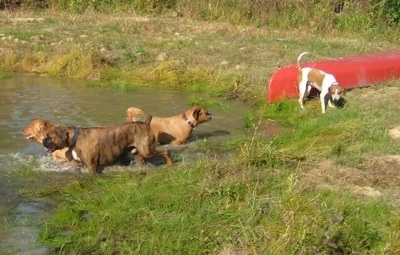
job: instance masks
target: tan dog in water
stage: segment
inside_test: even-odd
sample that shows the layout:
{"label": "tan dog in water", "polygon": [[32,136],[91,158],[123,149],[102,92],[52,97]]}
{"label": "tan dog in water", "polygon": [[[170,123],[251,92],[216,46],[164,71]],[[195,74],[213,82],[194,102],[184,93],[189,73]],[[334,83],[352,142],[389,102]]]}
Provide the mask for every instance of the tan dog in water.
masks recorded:
{"label": "tan dog in water", "polygon": [[[198,125],[205,122],[212,120],[212,114],[208,112],[208,110],[200,106],[196,106],[186,111],[185,113],[170,117],[164,118],[158,117],[154,117],[150,124],[150,126],[154,133],[156,138],[156,142],[160,144],[173,144],[177,145],[185,143],[189,141],[191,135],[194,128]],[[141,109],[133,107],[129,107],[126,112],[126,119],[128,122],[137,121],[144,113]]]}
{"label": "tan dog in water", "polygon": [[[42,143],[43,139],[47,137],[47,135],[54,126],[54,125],[47,121],[42,119],[36,119],[32,121],[24,128],[23,128],[22,132],[25,136],[27,140],[35,140],[40,143]],[[65,149],[56,150],[52,152],[52,156],[54,160],[61,161],[68,161],[66,154],[68,148],[63,148]]]}
{"label": "tan dog in water", "polygon": [[134,154],[136,163],[140,165],[144,164],[144,158],[149,158],[157,156],[163,156],[169,166],[174,164],[169,154],[168,150],[160,151],[156,150],[155,137],[150,127],[152,116],[149,115],[144,122],[128,122],[123,124],[110,127],[101,127],[83,128],[59,126],[54,126],[43,141],[43,145],[52,152],[64,148],[70,148],[66,156],[71,157],[70,151],[75,151],[80,160],[87,166],[90,174],[96,174],[99,166],[113,165],[118,159],[124,156],[128,153]]}

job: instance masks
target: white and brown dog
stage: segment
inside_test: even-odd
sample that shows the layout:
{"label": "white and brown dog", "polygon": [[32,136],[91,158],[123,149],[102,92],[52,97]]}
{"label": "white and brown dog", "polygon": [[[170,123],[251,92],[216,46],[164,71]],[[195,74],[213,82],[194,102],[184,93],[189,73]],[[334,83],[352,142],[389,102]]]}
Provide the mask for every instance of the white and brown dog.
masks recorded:
{"label": "white and brown dog", "polygon": [[301,108],[304,108],[304,100],[309,94],[313,86],[320,91],[320,99],[321,103],[322,113],[325,113],[327,102],[330,107],[336,107],[333,103],[338,103],[341,98],[342,94],[344,93],[344,89],[340,87],[334,76],[321,70],[316,69],[308,67],[301,68],[300,63],[301,58],[310,52],[304,52],[299,55],[297,59],[297,63],[299,71],[297,78],[299,89],[299,101]]}

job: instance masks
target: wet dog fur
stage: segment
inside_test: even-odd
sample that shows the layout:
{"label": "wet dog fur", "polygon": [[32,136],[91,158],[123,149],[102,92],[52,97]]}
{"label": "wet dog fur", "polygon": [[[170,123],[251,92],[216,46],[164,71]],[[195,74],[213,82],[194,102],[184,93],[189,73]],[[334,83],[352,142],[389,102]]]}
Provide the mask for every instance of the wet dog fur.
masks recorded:
{"label": "wet dog fur", "polygon": [[69,148],[69,151],[73,149],[82,162],[87,166],[90,174],[94,175],[104,166],[111,165],[117,162],[117,160],[128,153],[132,153],[137,164],[143,165],[145,159],[157,156],[163,156],[169,166],[174,164],[167,150],[160,151],[156,150],[155,137],[150,127],[149,123],[151,122],[152,116],[149,115],[144,122],[130,122],[110,127],[100,127],[82,128],[59,126],[55,126],[47,135],[42,144],[51,151],[58,150],[64,148]]}

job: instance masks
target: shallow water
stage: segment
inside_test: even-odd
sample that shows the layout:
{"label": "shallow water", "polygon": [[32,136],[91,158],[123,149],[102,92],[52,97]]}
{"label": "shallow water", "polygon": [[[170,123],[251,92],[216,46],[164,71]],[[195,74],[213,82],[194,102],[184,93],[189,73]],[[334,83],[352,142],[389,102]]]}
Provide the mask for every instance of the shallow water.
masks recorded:
{"label": "shallow water", "polygon": [[[189,99],[193,95],[181,92],[142,88],[132,91],[121,91],[112,89],[94,88],[86,86],[85,82],[73,80],[57,79],[18,75],[6,80],[1,80],[0,112],[0,217],[6,224],[0,230],[0,249],[11,253],[45,254],[49,251],[37,242],[39,232],[38,227],[43,221],[53,206],[51,202],[41,198],[27,199],[21,195],[21,189],[32,184],[14,171],[24,165],[28,165],[34,162],[38,165],[37,171],[47,171],[45,185],[50,185],[58,180],[62,175],[69,174],[75,178],[79,178],[75,168],[70,171],[64,171],[66,168],[54,162],[39,143],[26,141],[20,130],[35,118],[43,118],[55,124],[87,127],[92,126],[107,126],[123,123],[125,119],[125,111],[128,107],[135,106],[154,116],[172,116],[182,113],[191,107]],[[244,135],[243,122],[246,112],[250,110],[248,106],[236,101],[230,101],[225,109],[208,109],[213,115],[213,121],[201,124],[193,130],[193,137],[198,139],[186,145],[173,147],[169,146],[175,157],[180,158],[180,163],[187,163],[197,159],[202,156],[197,147],[200,142],[216,143],[228,140],[235,137]],[[104,173],[114,168],[110,167],[105,169]],[[128,169],[119,166],[119,170]]]}

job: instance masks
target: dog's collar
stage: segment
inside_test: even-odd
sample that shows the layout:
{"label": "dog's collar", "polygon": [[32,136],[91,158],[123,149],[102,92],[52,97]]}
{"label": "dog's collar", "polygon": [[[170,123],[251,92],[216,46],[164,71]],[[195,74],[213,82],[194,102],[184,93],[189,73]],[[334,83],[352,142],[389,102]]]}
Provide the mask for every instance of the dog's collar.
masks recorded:
{"label": "dog's collar", "polygon": [[331,86],[340,84],[337,82],[333,82],[331,85]]}
{"label": "dog's collar", "polygon": [[74,130],[74,134],[72,142],[69,147],[72,148],[74,148],[76,145],[80,130],[80,128],[75,127]]}
{"label": "dog's collar", "polygon": [[185,120],[187,124],[193,128],[195,128],[195,126],[192,121],[188,118],[186,114],[184,112],[183,117],[184,121]]}

